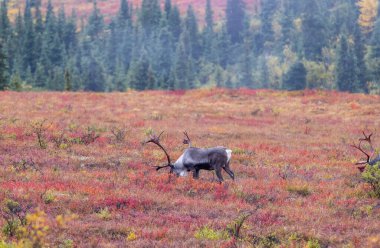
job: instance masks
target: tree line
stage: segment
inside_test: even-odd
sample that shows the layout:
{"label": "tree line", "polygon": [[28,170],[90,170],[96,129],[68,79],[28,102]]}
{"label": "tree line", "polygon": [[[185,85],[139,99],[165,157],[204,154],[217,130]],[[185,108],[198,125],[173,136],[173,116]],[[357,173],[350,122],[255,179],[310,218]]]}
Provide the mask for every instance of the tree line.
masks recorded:
{"label": "tree line", "polygon": [[68,16],[63,7],[55,10],[50,0],[45,11],[41,12],[41,0],[26,0],[24,9],[11,21],[9,15],[7,0],[0,2],[0,89],[22,90],[113,91],[160,89],[169,90],[216,86],[232,88],[266,88],[292,90],[311,88],[331,89],[353,92],[378,93],[380,88],[380,5],[377,0],[261,0],[256,11],[246,12],[246,5],[243,0],[227,0],[224,20],[215,22],[211,0],[206,0],[204,20],[200,20],[192,6],[188,6],[186,13],[181,15],[179,8],[169,0],[165,0],[162,8],[159,0],[143,0],[140,6],[135,7],[126,0],[121,0],[118,14],[106,21],[94,0],[92,12],[87,19],[79,19],[74,11]]}

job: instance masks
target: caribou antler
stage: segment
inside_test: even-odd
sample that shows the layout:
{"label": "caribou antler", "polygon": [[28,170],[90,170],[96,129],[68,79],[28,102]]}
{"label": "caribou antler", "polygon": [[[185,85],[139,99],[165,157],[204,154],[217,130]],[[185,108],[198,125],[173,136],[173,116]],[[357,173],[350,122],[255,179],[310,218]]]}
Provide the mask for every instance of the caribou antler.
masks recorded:
{"label": "caribou antler", "polygon": [[164,131],[162,131],[158,136],[154,134],[152,135],[151,135],[150,139],[144,142],[146,144],[151,143],[155,144],[161,148],[164,152],[167,158],[168,162],[168,164],[164,166],[155,166],[155,167],[157,171],[164,168],[169,167],[171,167],[172,169],[173,165],[171,164],[171,160],[169,155],[166,150],[160,143],[160,138]]}
{"label": "caribou antler", "polygon": [[[359,144],[358,145],[354,144],[351,146],[357,149],[363,153],[367,158],[366,160],[357,162],[356,165],[362,165],[369,164],[371,161],[371,157],[374,155],[375,151],[373,147],[371,138],[373,134],[374,133],[372,133],[368,135],[363,131],[364,138],[360,138],[359,140]],[[369,146],[370,144],[371,154],[368,154],[361,146],[362,142],[368,142]]]}
{"label": "caribou antler", "polygon": [[371,138],[373,134],[374,133],[372,133],[367,136],[363,130],[363,134],[365,138],[360,139],[360,141],[364,141],[368,142],[369,146],[370,144],[371,153],[370,158],[373,157],[374,153],[375,153],[375,149],[373,147]]}
{"label": "caribou antler", "polygon": [[184,131],[184,135],[186,136],[184,140],[183,139],[183,144],[188,144],[190,148],[191,146],[191,140],[188,135],[187,131]]}

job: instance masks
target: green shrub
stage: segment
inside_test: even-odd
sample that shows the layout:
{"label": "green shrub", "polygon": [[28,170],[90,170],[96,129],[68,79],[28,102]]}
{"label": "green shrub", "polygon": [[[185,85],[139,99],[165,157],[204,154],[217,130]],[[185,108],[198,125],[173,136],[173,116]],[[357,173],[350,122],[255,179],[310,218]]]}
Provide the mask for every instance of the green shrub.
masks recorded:
{"label": "green shrub", "polygon": [[205,226],[196,231],[194,237],[198,239],[215,240],[219,240],[228,238],[228,234],[226,232],[216,231],[212,229],[212,228],[208,226]]}
{"label": "green shrub", "polygon": [[74,246],[74,241],[70,239],[66,239],[64,240],[59,244],[58,248],[73,248]]}
{"label": "green shrub", "polygon": [[237,239],[241,238],[240,237],[240,233],[242,228],[244,228],[244,222],[253,214],[249,213],[248,213],[240,215],[233,223],[232,223],[227,226],[227,230],[229,234]]}
{"label": "green shrub", "polygon": [[0,240],[0,248],[15,248],[16,246],[15,245],[11,243],[7,243],[3,240]]}
{"label": "green shrub", "polygon": [[25,217],[24,215],[25,211],[22,207],[18,202],[11,199],[5,199],[2,203],[1,210],[3,219],[5,220],[5,224],[2,228],[2,233],[8,237],[12,237],[16,235],[19,229],[22,225],[25,225]]}
{"label": "green shrub", "polygon": [[49,204],[55,201],[55,197],[56,199],[54,192],[50,191],[45,192],[42,196],[42,198],[45,204]]}
{"label": "green shrub", "polygon": [[320,248],[321,246],[318,240],[316,239],[311,239],[307,242],[306,247],[307,248]]}
{"label": "green shrub", "polygon": [[362,173],[362,177],[364,181],[371,185],[372,189],[372,190],[370,193],[371,196],[378,198],[380,198],[380,163],[378,163],[372,166],[366,166],[366,168],[364,172]]}
{"label": "green shrub", "polygon": [[111,214],[108,208],[107,207],[105,208],[100,210],[98,214],[97,212],[98,217],[104,220],[110,220],[111,218]]}
{"label": "green shrub", "polygon": [[20,225],[20,221],[18,220],[8,220],[4,225],[2,229],[2,233],[7,236],[10,237],[12,237],[16,235],[18,228],[19,230]]}
{"label": "green shrub", "polygon": [[287,186],[287,188],[286,188],[288,192],[297,194],[298,195],[305,197],[310,195],[311,193],[311,192],[307,185],[303,185],[305,186]]}
{"label": "green shrub", "polygon": [[278,247],[278,246],[281,242],[279,238],[275,235],[277,234],[268,234],[270,235],[262,236],[263,237],[255,236],[253,238],[253,243],[254,247],[267,248]]}

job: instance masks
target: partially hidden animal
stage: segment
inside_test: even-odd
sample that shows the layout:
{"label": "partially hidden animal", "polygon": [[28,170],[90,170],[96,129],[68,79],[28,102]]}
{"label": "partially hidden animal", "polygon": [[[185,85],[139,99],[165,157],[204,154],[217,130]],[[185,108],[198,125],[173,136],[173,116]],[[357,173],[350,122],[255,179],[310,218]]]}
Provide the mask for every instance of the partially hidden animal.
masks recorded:
{"label": "partially hidden animal", "polygon": [[[364,138],[360,138],[359,140],[359,144],[358,145],[354,144],[351,146],[357,149],[361,152],[366,156],[366,160],[359,161],[355,164],[359,166],[358,169],[362,172],[364,171],[367,165],[369,166],[373,166],[379,162],[380,162],[380,155],[376,154],[376,152],[373,146],[372,139],[371,140],[373,133],[371,133],[368,135],[363,131]],[[367,142],[369,147],[370,152],[368,153],[362,146],[362,142]]]}

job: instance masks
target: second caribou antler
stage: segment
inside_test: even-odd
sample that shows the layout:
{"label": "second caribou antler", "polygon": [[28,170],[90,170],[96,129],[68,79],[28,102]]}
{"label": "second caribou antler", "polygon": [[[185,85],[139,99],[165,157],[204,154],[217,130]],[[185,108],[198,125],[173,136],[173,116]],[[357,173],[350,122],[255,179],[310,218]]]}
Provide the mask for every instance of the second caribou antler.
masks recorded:
{"label": "second caribou antler", "polygon": [[[364,138],[360,138],[359,140],[359,144],[357,145],[355,144],[351,146],[355,148],[356,148],[366,156],[366,160],[363,160],[356,163],[356,165],[361,165],[361,166],[357,168],[362,172],[364,171],[367,165],[369,165],[371,166],[379,162],[380,160],[380,156],[373,158],[375,154],[375,150],[373,147],[372,141],[371,138],[373,134],[374,133],[372,133],[368,135],[363,131]],[[362,145],[362,142],[367,142],[369,145],[370,150],[370,154],[366,151],[365,151],[361,145]]]}
{"label": "second caribou antler", "polygon": [[[371,138],[373,134],[374,133],[372,133],[367,136],[363,130],[363,132],[364,138],[360,138],[359,140],[359,144],[357,145],[355,144],[351,146],[357,149],[363,153],[367,158],[365,161],[360,161],[355,164],[357,165],[362,165],[367,164],[371,162],[371,158],[374,154],[375,151],[373,147]],[[371,154],[368,154],[361,146],[361,145],[363,141],[368,142],[368,143],[370,146]]]}
{"label": "second caribou antler", "polygon": [[168,167],[172,168],[174,166],[171,164],[171,160],[169,155],[166,150],[160,143],[160,138],[164,131],[162,131],[158,136],[154,134],[152,135],[151,135],[150,139],[145,142],[145,144],[150,143],[156,144],[158,146],[163,150],[167,158],[168,162],[168,164],[164,166],[155,166],[155,167],[157,171],[164,168]]}
{"label": "second caribou antler", "polygon": [[187,131],[184,131],[185,139],[183,140],[183,144],[188,144],[190,148],[191,146],[192,148],[191,141],[191,140],[189,136],[188,135]]}

